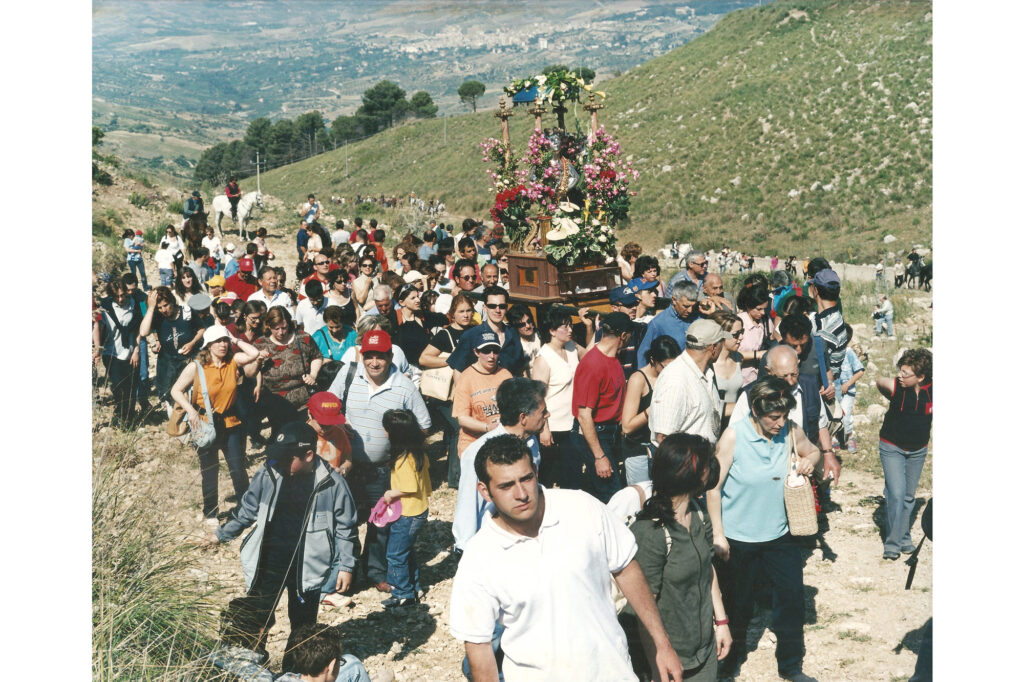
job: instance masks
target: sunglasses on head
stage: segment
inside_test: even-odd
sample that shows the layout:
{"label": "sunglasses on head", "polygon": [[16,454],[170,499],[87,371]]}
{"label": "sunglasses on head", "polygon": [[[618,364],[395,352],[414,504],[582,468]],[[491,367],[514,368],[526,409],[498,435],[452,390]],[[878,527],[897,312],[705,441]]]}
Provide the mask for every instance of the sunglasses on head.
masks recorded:
{"label": "sunglasses on head", "polygon": [[485,307],[492,310],[498,309],[499,310],[504,310],[508,308],[508,303],[485,303]]}

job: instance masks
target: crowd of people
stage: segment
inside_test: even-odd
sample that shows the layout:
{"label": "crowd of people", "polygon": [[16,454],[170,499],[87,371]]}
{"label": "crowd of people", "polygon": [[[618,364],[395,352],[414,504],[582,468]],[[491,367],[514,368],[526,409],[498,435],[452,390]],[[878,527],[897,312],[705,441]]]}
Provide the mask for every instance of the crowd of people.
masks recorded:
{"label": "crowd of people", "polygon": [[[823,514],[843,469],[836,450],[856,451],[851,412],[865,359],[842,312],[840,278],[823,257],[809,259],[800,282],[785,268],[746,274],[736,292],[726,292],[721,273],[708,272],[722,254],[693,251],[682,256],[683,269],[665,283],[658,260],[629,242],[618,260],[622,281],[609,293],[610,313],[556,305],[535,310],[514,301],[508,287],[509,251],[500,231],[468,218],[457,228],[431,220],[420,234],[408,233],[388,252],[383,226],[357,218],[323,228],[319,205],[311,194],[300,212],[294,273],[275,267],[264,229],[240,249],[209,236],[204,256],[190,263],[172,225],[156,253],[161,285],[148,289],[138,234],[124,235],[128,272],[103,283],[105,295],[94,302],[94,356],[103,363],[115,406],[113,424],[127,428],[137,423],[136,409],[166,417],[168,433],[195,444],[201,473],[202,512],[213,544],[229,541],[255,526],[240,548],[247,596],[233,606],[252,631],[244,649],[263,652],[277,600],[286,592],[292,635],[314,639],[318,608],[364,587],[382,592],[384,609],[409,607],[424,595],[414,546],[427,517],[432,489],[426,437],[438,430],[447,486],[458,491],[451,538],[459,561],[450,603],[450,631],[465,647],[464,671],[470,679],[683,679],[712,680],[737,674],[746,656],[746,631],[761,585],[771,593],[778,671],[785,679],[804,680],[802,541],[790,534],[781,484],[789,466],[812,479]],[[879,438],[887,504],[885,560],[914,549],[908,526],[931,429],[931,352],[915,348],[900,358],[898,376],[876,382],[890,404]],[[347,661],[338,647],[305,666],[316,674]],[[227,463],[234,494],[223,499],[218,490],[219,452]],[[613,582],[626,602],[619,613],[611,596]],[[250,481],[246,458],[263,460]],[[150,377],[148,351],[156,353],[155,376]]]}

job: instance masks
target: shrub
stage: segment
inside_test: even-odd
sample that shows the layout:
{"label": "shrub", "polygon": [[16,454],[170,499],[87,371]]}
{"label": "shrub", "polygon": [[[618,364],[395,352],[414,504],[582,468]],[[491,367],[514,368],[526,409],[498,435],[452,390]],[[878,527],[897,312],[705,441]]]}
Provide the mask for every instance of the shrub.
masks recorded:
{"label": "shrub", "polygon": [[210,592],[184,573],[190,566],[189,547],[162,522],[163,516],[149,490],[134,489],[128,480],[131,465],[138,460],[136,433],[111,435],[100,447],[99,458],[94,464],[92,508],[93,558],[93,679],[105,680],[210,679],[216,676],[201,659],[214,643],[216,616],[209,600]]}
{"label": "shrub", "polygon": [[180,215],[182,214],[184,207],[184,202],[181,200],[172,200],[167,203],[167,211],[173,214]]}
{"label": "shrub", "polygon": [[147,197],[136,192],[132,192],[129,198],[129,203],[139,208],[143,208],[149,205],[149,200]]}
{"label": "shrub", "polygon": [[362,202],[357,206],[356,213],[358,216],[375,215],[382,213],[382,211],[375,202]]}

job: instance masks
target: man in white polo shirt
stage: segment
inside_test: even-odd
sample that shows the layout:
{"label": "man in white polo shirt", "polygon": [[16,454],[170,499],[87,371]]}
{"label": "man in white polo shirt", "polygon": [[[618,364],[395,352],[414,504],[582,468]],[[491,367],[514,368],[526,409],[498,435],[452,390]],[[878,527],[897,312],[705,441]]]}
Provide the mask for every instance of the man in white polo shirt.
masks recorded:
{"label": "man in white polo shirt", "polygon": [[283,307],[294,320],[295,312],[290,295],[278,289],[279,284],[278,275],[273,267],[264,265],[260,270],[258,282],[261,288],[248,297],[246,301],[262,301],[268,308],[276,306]]}
{"label": "man in white polo shirt", "polygon": [[637,680],[629,659],[625,636],[617,620],[609,584],[612,575],[655,642],[657,667],[662,680],[682,680],[682,666],[669,641],[646,580],[634,558],[637,548],[631,532],[594,498],[582,491],[540,488],[529,446],[520,438],[512,434],[491,438],[481,449],[475,462],[480,493],[495,506],[496,513],[486,515],[478,533],[468,542],[454,581],[450,607],[450,632],[465,644],[473,681],[490,682],[498,680],[498,668],[491,642],[496,622],[505,629],[500,643],[505,655],[501,673],[508,682],[524,680]]}
{"label": "man in white polo shirt", "polygon": [[670,363],[659,376],[653,388],[649,424],[652,435],[658,444],[667,435],[683,432],[704,437],[713,443],[718,441],[723,405],[719,394],[712,365],[717,359],[722,349],[725,333],[717,322],[702,318],[692,323],[686,330],[686,345],[683,353]]}

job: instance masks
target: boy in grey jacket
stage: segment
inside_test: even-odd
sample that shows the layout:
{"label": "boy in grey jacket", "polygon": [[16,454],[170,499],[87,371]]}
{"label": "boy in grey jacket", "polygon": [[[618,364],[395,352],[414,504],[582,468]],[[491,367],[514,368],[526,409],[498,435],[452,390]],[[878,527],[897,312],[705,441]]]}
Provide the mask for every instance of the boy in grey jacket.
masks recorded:
{"label": "boy in grey jacket", "polygon": [[333,571],[337,571],[336,592],[350,588],[355,562],[354,550],[357,534],[355,503],[346,481],[315,453],[317,433],[304,422],[291,422],[284,425],[266,450],[267,462],[254,476],[248,489],[226,523],[209,538],[210,543],[228,542],[256,523],[255,528],[243,539],[240,550],[246,589],[259,622],[265,623],[262,633],[263,640],[274,622],[274,611],[283,591],[287,589],[289,597],[288,611],[291,629],[316,622],[320,590]]}

